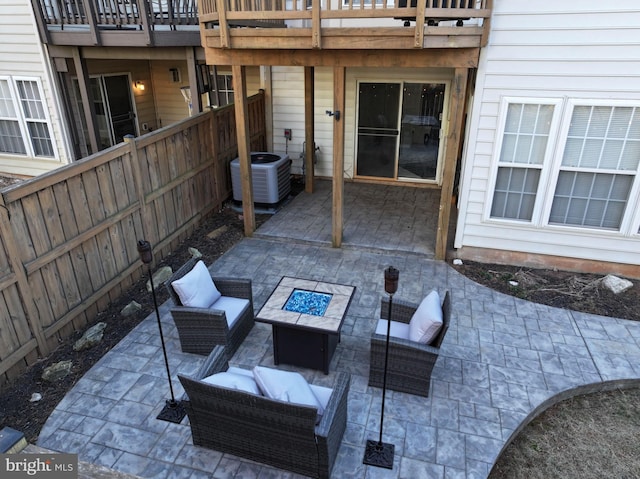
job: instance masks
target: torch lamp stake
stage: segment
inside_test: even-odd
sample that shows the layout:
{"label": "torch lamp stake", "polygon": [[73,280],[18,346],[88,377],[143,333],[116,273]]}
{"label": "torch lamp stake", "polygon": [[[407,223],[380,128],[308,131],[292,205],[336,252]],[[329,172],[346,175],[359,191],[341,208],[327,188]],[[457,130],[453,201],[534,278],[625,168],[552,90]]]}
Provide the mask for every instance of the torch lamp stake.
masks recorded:
{"label": "torch lamp stake", "polygon": [[138,243],[138,252],[143,263],[147,264],[150,283],[153,300],[160,336],[164,359],[166,370],[170,391],[171,399],[167,400],[165,406],[156,418],[175,423],[180,423],[187,413],[181,403],[175,399],[174,391],[173,389],[169,364],[158,305],[155,291],[155,287],[151,268],[152,252],[150,243],[141,239]]}
{"label": "torch lamp stake", "polygon": [[385,270],[385,290],[389,295],[389,309],[387,321],[387,329],[383,378],[382,399],[379,438],[377,442],[373,440],[367,440],[363,462],[364,464],[391,469],[393,468],[394,451],[395,447],[392,443],[383,443],[382,439],[383,431],[387,376],[389,349],[390,327],[392,315],[393,294],[397,291],[399,273],[397,269],[390,267]]}

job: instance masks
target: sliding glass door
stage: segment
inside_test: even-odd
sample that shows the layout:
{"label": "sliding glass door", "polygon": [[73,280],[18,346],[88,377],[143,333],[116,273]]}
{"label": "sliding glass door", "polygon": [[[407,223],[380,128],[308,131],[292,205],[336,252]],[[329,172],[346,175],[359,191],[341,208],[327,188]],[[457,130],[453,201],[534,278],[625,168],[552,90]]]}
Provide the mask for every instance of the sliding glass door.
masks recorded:
{"label": "sliding glass door", "polygon": [[[129,134],[137,136],[136,118],[130,84],[130,77],[126,74],[119,75],[104,75],[91,77],[89,84],[94,105],[99,136],[99,148],[104,149],[123,141],[124,136]],[[86,156],[90,150],[87,128],[78,80],[74,78],[73,83],[74,105],[76,109],[73,114],[81,123],[79,130],[82,156]]]}
{"label": "sliding glass door", "polygon": [[443,112],[445,105],[445,83],[378,83],[360,82],[359,87],[357,151],[356,158],[356,176],[419,181],[438,181],[439,170],[440,142]]}
{"label": "sliding glass door", "polygon": [[358,147],[356,165],[356,175],[361,176],[367,176],[387,178],[396,178],[396,158],[399,130],[398,120],[401,83],[359,83],[358,133]]}

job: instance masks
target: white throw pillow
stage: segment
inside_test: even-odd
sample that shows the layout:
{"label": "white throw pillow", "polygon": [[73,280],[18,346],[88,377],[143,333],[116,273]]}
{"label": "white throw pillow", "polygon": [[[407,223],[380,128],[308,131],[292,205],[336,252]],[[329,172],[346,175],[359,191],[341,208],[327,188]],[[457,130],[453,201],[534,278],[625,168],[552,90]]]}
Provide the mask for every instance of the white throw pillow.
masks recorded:
{"label": "white throw pillow", "polygon": [[229,371],[225,372],[217,373],[202,379],[203,382],[216,386],[226,387],[226,388],[239,390],[258,395],[261,395],[260,389],[254,379],[243,374],[237,374]]}
{"label": "white throw pillow", "polygon": [[425,344],[430,344],[436,337],[443,325],[443,314],[439,295],[437,291],[433,290],[424,298],[412,317],[409,324],[409,339],[413,341]]}
{"label": "white throw pillow", "polygon": [[186,274],[181,278],[172,282],[171,284],[184,306],[192,307],[207,308],[220,298],[221,294],[217,289],[206,266],[202,260],[199,260],[191,271]]}
{"label": "white throw pillow", "polygon": [[323,414],[324,408],[313,392],[305,378],[299,373],[279,370],[260,366],[255,366],[253,370],[254,378],[263,395],[270,398],[294,403],[316,407],[319,415]]}

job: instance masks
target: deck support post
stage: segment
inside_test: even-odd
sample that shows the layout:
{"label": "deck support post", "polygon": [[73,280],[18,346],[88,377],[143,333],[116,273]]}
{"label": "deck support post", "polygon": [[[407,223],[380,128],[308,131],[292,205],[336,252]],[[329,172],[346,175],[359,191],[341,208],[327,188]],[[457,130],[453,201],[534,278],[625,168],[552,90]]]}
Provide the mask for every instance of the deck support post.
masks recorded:
{"label": "deck support post", "polygon": [[73,51],[73,61],[79,85],[79,89],[83,106],[91,150],[91,154],[96,153],[100,150],[98,142],[99,134],[95,109],[95,103],[91,97],[90,79],[86,65],[86,61],[81,56],[80,48],[74,46]]}
{"label": "deck support post", "polygon": [[447,139],[439,208],[438,223],[436,234],[435,259],[444,260],[446,255],[453,189],[457,162],[461,139],[463,135],[465,105],[466,99],[468,75],[468,68],[456,68],[452,84],[451,105],[451,119]]}
{"label": "deck support post", "polygon": [[346,67],[334,67],[333,72],[333,76],[334,90],[333,94],[334,100],[334,109],[331,116],[334,120],[333,135],[333,170],[332,179],[333,183],[332,212],[332,246],[336,248],[341,247],[343,234],[343,216],[344,166],[344,119],[343,115],[345,107],[345,85]]}
{"label": "deck support post", "polygon": [[314,181],[314,164],[315,148],[314,135],[315,131],[314,116],[314,94],[315,90],[314,83],[314,67],[304,67],[305,83],[305,156],[303,159],[304,165],[303,164],[305,187],[306,193],[313,193]]}
{"label": "deck support post", "polygon": [[241,180],[244,227],[245,236],[251,237],[255,229],[255,215],[253,199],[252,180],[250,153],[250,134],[248,122],[248,114],[246,80],[246,67],[238,65],[232,65],[232,74],[234,86],[234,94],[236,129]]}

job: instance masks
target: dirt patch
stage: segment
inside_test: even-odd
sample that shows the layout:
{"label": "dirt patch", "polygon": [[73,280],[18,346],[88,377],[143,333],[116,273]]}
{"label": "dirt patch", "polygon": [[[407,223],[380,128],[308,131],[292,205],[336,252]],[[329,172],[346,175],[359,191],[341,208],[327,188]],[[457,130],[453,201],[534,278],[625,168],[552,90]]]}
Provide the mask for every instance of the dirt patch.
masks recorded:
{"label": "dirt patch", "polygon": [[538,303],[561,308],[612,317],[634,320],[640,320],[640,281],[632,281],[633,286],[622,293],[616,295],[603,285],[603,275],[583,274],[566,271],[539,269],[464,261],[462,265],[454,266],[457,271],[475,281],[502,293]]}
{"label": "dirt patch", "polygon": [[20,182],[24,180],[22,179],[17,177],[0,175],[0,189]]}

